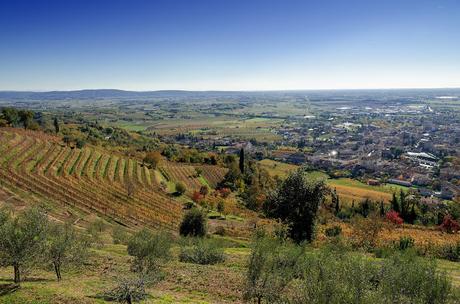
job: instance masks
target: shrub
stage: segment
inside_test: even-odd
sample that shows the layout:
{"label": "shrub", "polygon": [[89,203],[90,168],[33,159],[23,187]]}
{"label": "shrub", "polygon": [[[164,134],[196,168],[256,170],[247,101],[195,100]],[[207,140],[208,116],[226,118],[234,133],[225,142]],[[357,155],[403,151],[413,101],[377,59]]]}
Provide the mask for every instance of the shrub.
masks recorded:
{"label": "shrub", "polygon": [[122,278],[115,288],[112,289],[103,293],[100,297],[107,301],[115,301],[121,303],[125,303],[129,304],[143,300],[148,296],[145,290],[145,282],[143,278]]}
{"label": "shrub", "polygon": [[353,221],[354,239],[355,237],[354,245],[358,247],[363,249],[368,250],[375,248],[378,237],[383,227],[380,217],[373,215],[366,218],[358,217],[354,217]]}
{"label": "shrub", "polygon": [[325,233],[327,237],[335,237],[340,235],[342,231],[341,227],[336,225],[337,226],[330,227],[325,230]]}
{"label": "shrub", "polygon": [[143,160],[150,168],[155,169],[158,167],[162,160],[162,157],[159,151],[155,151],[151,152],[148,152],[144,158]]}
{"label": "shrub", "polygon": [[443,221],[439,227],[441,231],[449,233],[457,233],[459,230],[460,232],[460,226],[458,222],[453,219],[450,215],[446,215],[443,220]]}
{"label": "shrub", "polygon": [[217,235],[224,236],[226,233],[226,231],[224,227],[222,226],[217,226],[215,232],[213,233]]}
{"label": "shrub", "polygon": [[113,228],[112,232],[112,236],[114,244],[125,244],[128,242],[129,236],[128,231],[127,233],[126,229],[119,225],[117,225]]}
{"label": "shrub", "polygon": [[294,247],[262,237],[254,244],[250,257],[249,266],[244,293],[246,301],[254,299],[259,303],[263,301],[269,303],[385,303],[448,303],[449,297],[453,297],[451,286],[451,279],[443,272],[439,272],[435,262],[415,256],[413,252],[407,251],[392,255],[381,262],[377,262],[363,255],[326,249],[312,250],[298,246]]}
{"label": "shrub", "polygon": [[129,255],[134,256],[133,266],[133,270],[143,275],[147,275],[152,281],[152,283],[162,278],[160,277],[160,265],[170,259],[170,249],[172,244],[170,235],[163,232],[153,233],[148,230],[143,229],[132,236],[129,241],[127,250]]}
{"label": "shrub", "polygon": [[352,213],[350,209],[347,208],[347,209],[342,208],[337,214],[336,216],[340,219],[343,220],[347,220],[351,218],[352,217]]}
{"label": "shrub", "polygon": [[199,238],[193,240],[191,245],[186,245],[182,246],[180,251],[179,258],[180,261],[190,263],[205,265],[214,264],[222,262],[226,259],[222,247],[215,242],[208,240]]}
{"label": "shrub", "polygon": [[455,243],[457,244],[450,244],[444,245],[439,247],[435,255],[439,258],[445,259],[456,262],[460,261],[460,242]]}
{"label": "shrub", "polygon": [[192,198],[193,202],[197,203],[201,203],[203,201],[204,197],[200,192],[196,191],[195,191],[192,196]]}
{"label": "shrub", "polygon": [[263,298],[267,304],[276,302],[283,303],[282,298],[283,293],[294,276],[297,266],[297,262],[302,252],[301,247],[293,245],[291,243],[283,241],[278,238],[273,238],[269,236],[262,230],[258,229],[255,233],[248,262],[248,268],[244,287],[243,296],[246,301],[256,300],[257,303],[262,303]]}
{"label": "shrub", "polygon": [[176,193],[179,195],[183,195],[187,190],[185,185],[181,182],[177,182],[175,186],[176,188]]}
{"label": "shrub", "polygon": [[222,188],[218,190],[220,195],[224,198],[228,197],[230,195],[231,191],[229,188]]}
{"label": "shrub", "polygon": [[413,238],[409,236],[404,236],[399,239],[399,250],[406,250],[410,248],[413,248],[415,244],[415,242]]}
{"label": "shrub", "polygon": [[193,208],[186,213],[180,225],[179,231],[181,236],[187,236],[202,237],[206,235],[207,229],[207,222],[206,215],[201,211],[196,208]]}
{"label": "shrub", "polygon": [[386,213],[385,217],[387,221],[396,225],[402,225],[404,221],[403,220],[400,216],[399,213],[393,210],[390,210],[390,211]]}

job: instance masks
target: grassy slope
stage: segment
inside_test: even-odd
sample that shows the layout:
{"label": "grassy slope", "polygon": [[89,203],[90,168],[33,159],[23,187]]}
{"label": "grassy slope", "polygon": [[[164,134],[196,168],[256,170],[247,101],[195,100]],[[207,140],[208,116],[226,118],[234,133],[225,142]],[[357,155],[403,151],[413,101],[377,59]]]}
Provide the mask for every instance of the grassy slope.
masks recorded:
{"label": "grassy slope", "polygon": [[[24,282],[21,289],[17,292],[0,297],[0,302],[5,304],[68,303],[107,303],[95,296],[102,291],[110,288],[116,283],[118,278],[129,272],[129,264],[130,258],[126,252],[126,245],[106,245],[101,248],[92,250],[92,256],[86,265],[77,269],[72,269],[65,271],[62,282],[57,282],[52,271],[41,270],[33,272],[28,281]],[[246,248],[228,247],[225,251],[228,259],[223,263],[217,265],[205,266],[179,262],[177,258],[178,248],[174,248],[174,259],[165,266],[166,279],[158,285],[148,290],[150,297],[141,303],[242,303],[241,294],[245,271],[245,265],[250,249]],[[440,268],[447,271],[453,279],[454,286],[460,287],[460,264],[446,261],[438,261]],[[0,284],[11,284],[12,269],[8,268],[0,268]]]}
{"label": "grassy slope", "polygon": [[[130,258],[127,254],[125,245],[106,245],[100,249],[92,249],[92,256],[86,265],[77,269],[71,269],[64,272],[62,282],[56,282],[53,271],[39,270],[33,272],[27,281],[23,283],[19,291],[0,297],[0,303],[10,304],[55,303],[107,303],[96,297],[97,294],[115,285],[118,279],[129,272]],[[249,248],[226,248],[228,259],[222,264],[206,266],[179,262],[177,258],[178,248],[174,248],[175,258],[165,266],[166,279],[156,286],[148,290],[150,298],[142,303],[240,303],[241,295],[240,291],[243,280],[246,256],[249,252]],[[11,284],[12,269],[8,268],[0,268],[0,284]]]}

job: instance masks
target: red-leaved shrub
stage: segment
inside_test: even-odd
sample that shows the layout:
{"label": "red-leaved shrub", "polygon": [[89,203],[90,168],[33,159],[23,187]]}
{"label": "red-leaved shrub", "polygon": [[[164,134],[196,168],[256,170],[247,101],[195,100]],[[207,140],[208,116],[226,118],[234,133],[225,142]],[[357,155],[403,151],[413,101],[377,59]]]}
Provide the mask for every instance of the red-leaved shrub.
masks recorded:
{"label": "red-leaved shrub", "polygon": [[460,231],[460,224],[449,215],[446,215],[443,220],[443,221],[439,227],[441,231],[449,233],[455,233]]}
{"label": "red-leaved shrub", "polygon": [[200,203],[204,198],[204,197],[200,192],[196,191],[195,191],[192,196],[192,200],[196,203]]}
{"label": "red-leaved shrub", "polygon": [[228,197],[230,195],[231,191],[229,188],[223,188],[218,190],[221,196],[224,198]]}
{"label": "red-leaved shrub", "polygon": [[391,211],[387,212],[385,217],[387,221],[388,221],[394,224],[398,225],[402,225],[404,221],[403,220],[400,216],[399,213],[393,210],[389,210]]}

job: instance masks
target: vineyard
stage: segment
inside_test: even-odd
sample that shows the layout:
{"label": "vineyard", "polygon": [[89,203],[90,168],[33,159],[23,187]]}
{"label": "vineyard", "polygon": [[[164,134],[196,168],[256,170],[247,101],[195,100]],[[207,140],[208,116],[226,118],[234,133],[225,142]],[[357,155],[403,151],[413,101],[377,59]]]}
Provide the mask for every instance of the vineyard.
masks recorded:
{"label": "vineyard", "polygon": [[[94,213],[129,227],[134,227],[139,225],[172,230],[176,228],[182,214],[181,204],[162,191],[151,170],[144,166],[134,159],[127,158],[120,155],[111,154],[93,147],[79,149],[62,145],[58,138],[43,133],[6,128],[0,130],[0,184],[3,188],[2,193],[30,192],[46,201],[50,201],[86,213]],[[132,190],[128,194],[127,187],[128,182]]]}
{"label": "vineyard", "polygon": [[188,194],[199,190],[201,186],[208,186],[214,189],[218,183],[223,179],[227,171],[227,169],[211,165],[202,165],[196,166],[171,162],[167,162],[161,166],[160,170],[167,180],[173,182],[182,182],[186,186]]}

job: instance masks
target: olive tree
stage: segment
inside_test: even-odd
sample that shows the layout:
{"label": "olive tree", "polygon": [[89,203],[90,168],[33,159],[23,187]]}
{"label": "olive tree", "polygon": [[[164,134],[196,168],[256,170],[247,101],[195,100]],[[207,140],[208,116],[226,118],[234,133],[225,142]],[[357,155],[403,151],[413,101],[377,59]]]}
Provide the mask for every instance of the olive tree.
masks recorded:
{"label": "olive tree", "polygon": [[147,229],[143,229],[132,236],[128,243],[128,254],[134,257],[133,264],[133,270],[139,274],[139,277],[148,277],[148,278],[152,284],[162,277],[159,275],[161,274],[160,269],[161,264],[169,260],[171,255],[170,251],[171,247],[171,239],[170,235],[163,232],[153,233]]}
{"label": "olive tree", "polygon": [[54,224],[50,226],[47,244],[47,256],[53,266],[58,281],[62,279],[61,270],[63,264],[80,264],[85,258],[87,256],[89,243],[84,238],[79,236],[74,227],[69,224]]}
{"label": "olive tree", "polygon": [[45,244],[48,226],[48,220],[46,215],[38,209],[34,208],[25,211],[15,217],[11,212],[6,211],[2,211],[0,226],[0,264],[4,266],[12,266],[14,270],[14,282],[19,284],[21,281],[21,274],[26,268],[42,259],[45,251]]}

